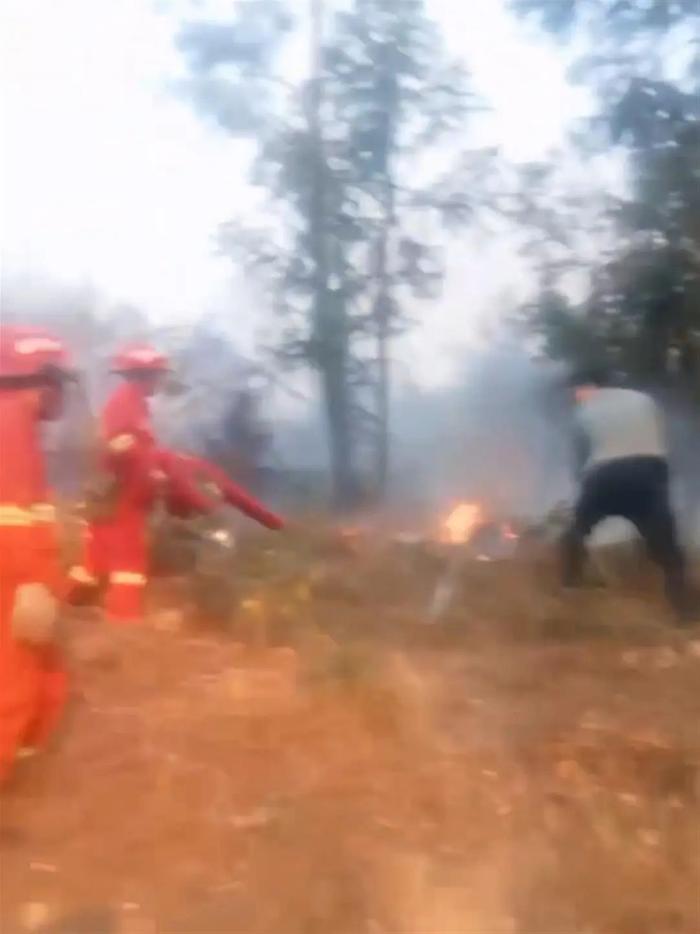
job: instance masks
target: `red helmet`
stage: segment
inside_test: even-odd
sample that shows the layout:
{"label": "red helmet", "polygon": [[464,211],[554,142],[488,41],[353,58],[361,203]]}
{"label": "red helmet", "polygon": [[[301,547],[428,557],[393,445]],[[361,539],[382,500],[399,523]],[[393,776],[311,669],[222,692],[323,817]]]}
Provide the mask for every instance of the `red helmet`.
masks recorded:
{"label": "red helmet", "polygon": [[51,371],[67,376],[71,375],[73,369],[68,351],[63,341],[41,328],[27,326],[0,326],[0,377],[41,377]]}
{"label": "red helmet", "polygon": [[141,343],[135,343],[125,347],[114,356],[112,363],[112,371],[119,373],[150,372],[164,372],[170,370],[170,364],[166,355],[147,344]]}

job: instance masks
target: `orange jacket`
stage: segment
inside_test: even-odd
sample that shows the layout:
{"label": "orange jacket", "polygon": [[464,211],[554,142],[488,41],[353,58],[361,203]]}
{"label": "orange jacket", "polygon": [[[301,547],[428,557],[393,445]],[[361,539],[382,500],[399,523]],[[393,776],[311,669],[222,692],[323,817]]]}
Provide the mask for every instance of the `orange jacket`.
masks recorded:
{"label": "orange jacket", "polygon": [[47,496],[43,457],[40,440],[40,420],[48,414],[46,389],[20,388],[13,378],[40,377],[50,365],[66,370],[67,358],[61,342],[36,329],[19,329],[0,327],[0,374],[3,378],[0,394],[0,784],[8,776],[20,748],[41,746],[54,729],[64,707],[69,684],[55,644],[36,645],[16,636],[13,630],[13,611],[18,588],[27,584],[43,584],[59,598],[63,595],[63,576],[60,571],[55,521]]}
{"label": "orange jacket", "polygon": [[116,478],[119,484],[119,502],[123,505],[147,508],[151,505],[157,488],[158,453],[152,428],[146,394],[138,384],[125,381],[109,397],[100,419],[101,451],[101,467]]}
{"label": "orange jacket", "polygon": [[17,583],[34,581],[44,583],[58,593],[62,587],[62,577],[59,566],[55,520],[48,498],[39,430],[39,396],[31,390],[5,391],[0,392],[0,577]]}
{"label": "orange jacket", "polygon": [[160,489],[166,491],[169,496],[174,496],[188,511],[207,513],[216,505],[196,488],[184,466],[173,452],[158,448],[152,427],[146,394],[137,383],[124,382],[110,397],[102,414],[101,431],[103,446],[103,467],[117,478],[120,485],[119,498],[121,505],[150,509]]}

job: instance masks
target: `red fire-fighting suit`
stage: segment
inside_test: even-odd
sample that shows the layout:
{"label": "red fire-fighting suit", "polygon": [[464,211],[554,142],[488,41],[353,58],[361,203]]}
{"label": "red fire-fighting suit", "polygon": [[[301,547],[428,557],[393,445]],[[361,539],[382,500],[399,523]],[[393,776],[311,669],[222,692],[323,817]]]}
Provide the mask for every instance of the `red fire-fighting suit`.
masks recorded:
{"label": "red fire-fighting suit", "polygon": [[[148,571],[147,520],[156,498],[165,483],[177,491],[177,496],[197,511],[207,512],[212,504],[189,483],[181,466],[162,457],[156,445],[147,402],[149,391],[145,383],[135,380],[123,382],[110,397],[102,414],[100,427],[101,465],[104,472],[115,479],[114,501],[107,517],[92,520],[87,527],[84,564],[71,569],[70,578],[77,584],[93,584],[106,580],[105,611],[111,620],[125,622],[136,621],[143,617],[143,601]],[[140,346],[121,352],[114,369],[125,374],[139,370],[157,371],[167,368],[166,359],[149,348]]]}
{"label": "red fire-fighting suit", "polygon": [[40,746],[49,737],[61,715],[68,692],[68,682],[56,646],[51,643],[35,644],[17,638],[11,627],[17,589],[30,584],[42,584],[58,598],[63,595],[63,579],[60,571],[54,512],[48,502],[39,432],[43,417],[41,383],[33,384],[33,378],[40,379],[45,366],[61,369],[68,367],[65,351],[61,343],[38,329],[0,327],[0,782],[6,777],[18,752],[23,748]]}
{"label": "red fire-fighting suit", "polygon": [[[192,484],[209,489],[214,497],[236,508],[250,518],[271,530],[278,530],[284,527],[284,521],[280,516],[267,509],[263,504],[231,480],[224,470],[202,458],[187,454],[172,452],[163,452],[163,462],[171,472],[175,465],[181,465],[180,469],[184,469],[187,477]],[[168,498],[170,510],[179,516],[195,512],[178,492],[171,487]]]}

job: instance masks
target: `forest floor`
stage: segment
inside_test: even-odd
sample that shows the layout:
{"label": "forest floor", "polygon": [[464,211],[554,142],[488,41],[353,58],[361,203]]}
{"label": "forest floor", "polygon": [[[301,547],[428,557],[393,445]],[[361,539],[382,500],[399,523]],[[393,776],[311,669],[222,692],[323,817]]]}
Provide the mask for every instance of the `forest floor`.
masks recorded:
{"label": "forest floor", "polygon": [[456,597],[442,622],[428,624],[425,611],[440,568],[440,556],[387,541],[343,546],[319,535],[315,541],[294,538],[244,542],[234,561],[240,610],[218,627],[182,615],[183,590],[162,583],[146,625],[118,629],[74,619],[71,661],[75,699],[56,748],[24,764],[2,801],[0,820],[0,928],[4,934],[375,934],[698,934],[700,930],[700,632],[670,627],[655,582],[636,589],[624,583],[562,596],[534,559],[465,563]]}

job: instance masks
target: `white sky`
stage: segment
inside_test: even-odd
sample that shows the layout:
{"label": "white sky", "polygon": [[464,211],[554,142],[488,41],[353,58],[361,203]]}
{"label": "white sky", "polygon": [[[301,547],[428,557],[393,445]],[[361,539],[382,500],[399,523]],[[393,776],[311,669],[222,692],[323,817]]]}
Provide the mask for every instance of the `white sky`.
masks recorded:
{"label": "white sky", "polygon": [[[156,12],[152,0],[1,0],[0,55],[2,62],[2,258],[5,271],[38,271],[70,281],[89,281],[110,300],[134,302],[159,318],[189,318],[219,307],[234,315],[244,348],[251,344],[256,325],[256,311],[231,293],[231,265],[212,255],[212,236],[217,226],[251,201],[243,179],[251,148],[206,126],[165,89],[181,66],[172,44],[176,19]],[[427,0],[443,27],[451,51],[466,60],[478,89],[495,110],[479,127],[479,140],[500,143],[506,155],[516,159],[536,158],[561,141],[567,121],[585,108],[584,95],[566,85],[563,62],[552,48],[537,43],[504,10],[501,0]],[[425,311],[428,324],[404,344],[404,356],[418,362],[414,372],[428,381],[442,370],[436,363],[477,330],[479,322],[506,291],[515,294],[524,287],[517,264],[499,244],[477,253],[467,237],[454,247],[444,299]]]}

